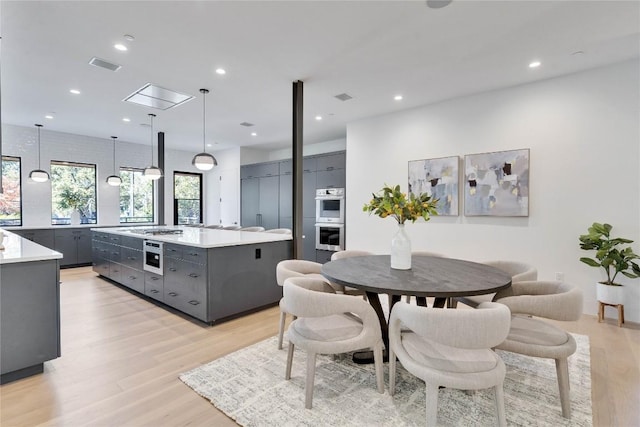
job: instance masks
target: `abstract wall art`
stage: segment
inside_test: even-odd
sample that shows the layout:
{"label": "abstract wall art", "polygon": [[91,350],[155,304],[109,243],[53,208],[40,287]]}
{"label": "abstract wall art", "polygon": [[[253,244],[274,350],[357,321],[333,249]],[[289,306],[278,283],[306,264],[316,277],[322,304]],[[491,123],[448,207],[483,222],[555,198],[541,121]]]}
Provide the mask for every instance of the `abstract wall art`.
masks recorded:
{"label": "abstract wall art", "polygon": [[520,149],[505,151],[466,155],[464,162],[464,211],[466,216],[529,216],[529,149]]}
{"label": "abstract wall art", "polygon": [[426,193],[439,200],[437,206],[438,215],[455,216],[459,214],[458,206],[459,178],[459,156],[408,161],[409,192],[417,195],[422,193]]}

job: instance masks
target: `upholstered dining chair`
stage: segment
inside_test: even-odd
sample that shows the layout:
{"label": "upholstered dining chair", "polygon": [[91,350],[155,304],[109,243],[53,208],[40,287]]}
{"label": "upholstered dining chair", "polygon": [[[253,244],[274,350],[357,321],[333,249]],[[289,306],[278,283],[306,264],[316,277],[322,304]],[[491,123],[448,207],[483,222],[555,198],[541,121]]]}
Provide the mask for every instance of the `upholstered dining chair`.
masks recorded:
{"label": "upholstered dining chair", "polygon": [[222,225],[218,224],[214,224],[210,225],[207,225],[203,228],[214,229],[222,229],[223,227]]}
{"label": "upholstered dining chair", "polygon": [[[286,279],[293,277],[309,277],[318,279],[327,282],[321,274],[321,270],[322,264],[311,261],[303,260],[283,260],[278,263],[276,267],[276,278],[278,286],[284,286]],[[280,314],[278,338],[278,349],[282,349],[285,324],[287,312],[285,308],[283,299],[281,299],[279,304],[280,308]]]}
{"label": "upholstered dining chair", "polygon": [[533,357],[550,358],[555,360],[557,378],[563,418],[571,418],[570,394],[568,364],[567,358],[576,351],[576,343],[572,335],[556,326],[532,316],[563,321],[574,321],[579,319],[582,313],[583,305],[583,298],[582,291],[578,288],[569,284],[557,281],[526,281],[513,283],[511,287],[497,293],[495,297],[496,301],[509,307],[512,313],[510,331],[505,341],[495,347],[496,348]]}
{"label": "upholstered dining chair", "polygon": [[[373,255],[373,253],[368,251],[360,250],[344,250],[335,252],[331,256],[331,261],[351,257]],[[365,292],[359,289],[348,287],[334,283],[331,283],[331,286],[339,292],[349,295],[361,295],[366,298]]]}
{"label": "upholstered dining chair", "polygon": [[238,230],[242,227],[238,225],[230,225],[228,226],[223,226],[222,229],[225,230]]}
{"label": "upholstered dining chair", "polygon": [[238,230],[241,231],[258,232],[262,232],[265,231],[265,228],[260,226],[251,226],[249,227],[243,227]]}
{"label": "upholstered dining chair", "polygon": [[354,296],[335,294],[327,283],[318,279],[302,277],[291,277],[284,282],[284,304],[287,310],[297,318],[289,325],[287,332],[289,343],[285,377],[288,381],[291,377],[294,349],[297,347],[306,351],[305,407],[311,410],[312,404],[316,359],[316,354],[336,354],[369,348],[373,349],[377,388],[379,393],[384,393],[383,356],[383,343],[379,320],[373,308],[366,302]]}
{"label": "upholstered dining chair", "polygon": [[274,229],[271,229],[265,230],[265,232],[279,234],[292,234],[292,230],[288,228],[278,228]]}
{"label": "upholstered dining chair", "polygon": [[[482,263],[491,266],[503,271],[512,276],[512,283],[527,281],[533,281],[537,280],[537,268],[527,263],[516,261],[496,260],[494,261],[486,261]],[[495,293],[491,294],[452,298],[452,302],[451,307],[456,307],[458,301],[472,307],[476,307],[483,302],[495,301]]]}
{"label": "upholstered dining chair", "polygon": [[502,360],[491,348],[502,343],[509,333],[510,311],[505,305],[489,302],[480,304],[477,310],[450,310],[422,307],[400,302],[393,306],[389,323],[389,395],[395,394],[396,376],[396,356],[405,369],[425,382],[426,390],[426,426],[437,426],[438,391],[440,386],[465,390],[474,390],[494,387],[498,425],[506,427],[503,387],[506,369]]}

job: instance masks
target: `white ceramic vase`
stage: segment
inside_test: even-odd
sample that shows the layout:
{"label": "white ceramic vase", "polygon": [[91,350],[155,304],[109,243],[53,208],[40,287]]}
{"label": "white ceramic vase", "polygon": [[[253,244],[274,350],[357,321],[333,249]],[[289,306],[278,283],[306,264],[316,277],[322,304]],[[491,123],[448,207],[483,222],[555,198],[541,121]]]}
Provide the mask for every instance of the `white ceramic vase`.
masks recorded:
{"label": "white ceramic vase", "polygon": [[403,224],[399,224],[397,233],[396,233],[391,242],[391,268],[401,270],[406,270],[411,269],[411,242],[406,232]]}
{"label": "white ceramic vase", "polygon": [[70,217],[70,221],[71,225],[79,225],[81,222],[81,218],[80,213],[78,210],[74,210],[71,214]]}
{"label": "white ceramic vase", "polygon": [[601,302],[614,305],[624,304],[624,286],[615,286],[605,285],[601,283],[597,283],[597,300]]}

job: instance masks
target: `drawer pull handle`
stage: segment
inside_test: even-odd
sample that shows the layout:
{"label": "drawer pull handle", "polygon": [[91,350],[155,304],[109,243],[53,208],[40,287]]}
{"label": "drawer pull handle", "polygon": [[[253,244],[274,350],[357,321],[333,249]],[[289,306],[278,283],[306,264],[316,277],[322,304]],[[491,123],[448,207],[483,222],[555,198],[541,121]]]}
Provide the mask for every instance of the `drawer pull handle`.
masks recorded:
{"label": "drawer pull handle", "polygon": [[159,278],[154,276],[151,276],[151,280],[155,281],[159,280]]}
{"label": "drawer pull handle", "polygon": [[119,252],[112,252],[112,255],[119,256],[120,255]]}
{"label": "drawer pull handle", "polygon": [[190,253],[188,255],[193,256],[197,256],[200,254],[196,253]]}
{"label": "drawer pull handle", "polygon": [[169,270],[173,272],[175,272],[178,270],[176,268],[170,267]]}
{"label": "drawer pull handle", "polygon": [[190,277],[195,278],[199,277],[199,275],[194,273],[190,273],[189,276]]}
{"label": "drawer pull handle", "polygon": [[169,252],[177,252],[177,250],[169,248],[165,249]]}
{"label": "drawer pull handle", "polygon": [[134,276],[130,275],[129,278],[129,279],[134,280],[136,279],[136,276]]}
{"label": "drawer pull handle", "polygon": [[175,297],[179,295],[175,292],[170,292],[169,291],[168,295]]}
{"label": "drawer pull handle", "polygon": [[149,292],[154,294],[159,293],[159,291],[155,289],[151,289]]}
{"label": "drawer pull handle", "polygon": [[190,304],[195,306],[200,304],[200,302],[195,300],[191,300],[190,302],[189,300],[189,304]]}
{"label": "drawer pull handle", "polygon": [[329,166],[331,167],[327,167],[326,169],[327,171],[331,171],[335,168],[333,167]]}

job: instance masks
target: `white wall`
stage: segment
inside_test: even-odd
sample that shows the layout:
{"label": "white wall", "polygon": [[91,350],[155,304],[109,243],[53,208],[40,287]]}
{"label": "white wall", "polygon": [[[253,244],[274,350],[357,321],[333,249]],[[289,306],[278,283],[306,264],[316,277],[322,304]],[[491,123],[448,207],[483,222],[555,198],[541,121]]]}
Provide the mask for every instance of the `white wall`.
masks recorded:
{"label": "white wall", "polygon": [[[105,139],[52,131],[43,128],[41,132],[41,161],[42,169],[49,171],[50,160],[71,161],[97,165],[97,200],[98,226],[119,225],[119,189],[105,184],[106,177],[113,173],[113,147],[111,139]],[[20,157],[22,169],[22,193],[23,227],[51,227],[51,198],[50,183],[36,183],[28,179],[29,172],[38,167],[37,148],[37,129],[3,124],[3,155]],[[218,168],[237,171],[238,177],[240,166],[238,148],[214,153],[220,165],[212,171],[203,173],[204,218],[219,216],[219,183],[215,179]],[[176,150],[165,150],[165,223],[173,225],[173,171],[190,172],[201,172],[191,165],[191,161],[195,153]],[[144,168],[148,166],[151,160],[151,150],[149,146],[118,140],[116,152],[116,168],[123,167]]]}
{"label": "white wall", "polygon": [[[391,238],[396,228],[395,221],[367,215],[361,208],[385,183],[407,187],[407,162],[411,160],[524,148],[530,148],[530,214],[527,218],[465,217],[461,200],[459,217],[435,217],[429,223],[419,222],[407,225],[414,249],[434,250],[454,257],[473,260],[512,259],[527,261],[537,266],[540,280],[554,280],[556,271],[564,273],[566,281],[582,287],[585,297],[584,312],[596,313],[595,282],[602,279],[600,271],[578,261],[586,252],[579,249],[578,238],[593,221],[612,223],[614,235],[633,239],[635,252],[640,252],[640,194],[639,65],[637,60],[563,77],[458,99],[352,123],[347,127],[346,210],[346,247],[367,249],[380,253],[388,253]],[[625,304],[626,320],[640,322],[640,280],[623,279],[628,297]]]}

